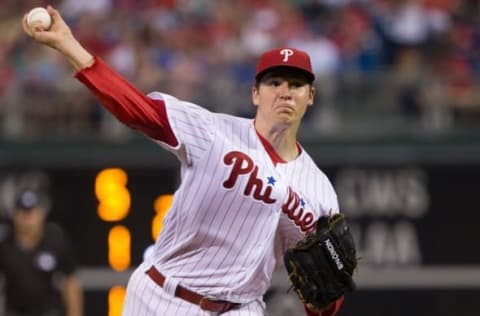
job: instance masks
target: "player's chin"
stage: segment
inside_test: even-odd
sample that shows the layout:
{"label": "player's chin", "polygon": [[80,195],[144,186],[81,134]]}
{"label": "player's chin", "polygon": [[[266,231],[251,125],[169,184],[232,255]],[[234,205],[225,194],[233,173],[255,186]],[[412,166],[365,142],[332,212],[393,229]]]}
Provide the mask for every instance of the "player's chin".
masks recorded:
{"label": "player's chin", "polygon": [[295,121],[297,116],[295,112],[294,111],[286,110],[284,111],[279,111],[277,116],[279,120],[285,123],[291,123]]}

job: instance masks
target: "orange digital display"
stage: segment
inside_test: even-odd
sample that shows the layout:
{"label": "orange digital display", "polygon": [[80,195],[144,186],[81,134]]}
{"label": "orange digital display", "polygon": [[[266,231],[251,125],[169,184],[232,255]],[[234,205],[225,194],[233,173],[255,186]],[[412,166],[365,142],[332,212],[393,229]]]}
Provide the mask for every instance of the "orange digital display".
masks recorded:
{"label": "orange digital display", "polygon": [[[98,201],[97,214],[102,221],[111,222],[118,222],[124,220],[130,212],[131,202],[131,196],[127,187],[128,181],[128,175],[123,169],[117,168],[108,168],[100,171],[95,178],[95,194]],[[118,272],[127,270],[131,264],[131,242],[132,238],[130,230],[125,226],[117,223],[109,229],[108,238],[108,261],[109,265],[113,270]],[[156,240],[162,229],[165,216],[171,206],[173,198],[173,194],[165,194],[157,197],[153,204],[154,213],[151,226],[153,240]],[[108,295],[108,316],[121,316],[125,293],[125,286],[116,285],[111,288]]]}
{"label": "orange digital display", "polygon": [[129,214],[131,201],[130,193],[126,187],[128,179],[127,173],[123,169],[117,168],[109,168],[101,171],[97,176],[95,180],[95,192],[97,199],[99,202],[97,209],[98,216],[103,220],[109,222],[122,220]]}

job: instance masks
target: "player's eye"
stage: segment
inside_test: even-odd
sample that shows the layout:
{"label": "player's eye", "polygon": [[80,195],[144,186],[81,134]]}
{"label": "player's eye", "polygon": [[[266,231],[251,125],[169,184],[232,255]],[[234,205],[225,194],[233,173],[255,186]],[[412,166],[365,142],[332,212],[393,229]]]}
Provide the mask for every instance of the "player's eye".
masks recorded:
{"label": "player's eye", "polygon": [[299,88],[307,84],[303,81],[299,80],[294,80],[289,83],[289,86],[296,88]]}
{"label": "player's eye", "polygon": [[267,81],[267,85],[274,87],[277,87],[281,85],[282,81],[280,79],[272,78]]}

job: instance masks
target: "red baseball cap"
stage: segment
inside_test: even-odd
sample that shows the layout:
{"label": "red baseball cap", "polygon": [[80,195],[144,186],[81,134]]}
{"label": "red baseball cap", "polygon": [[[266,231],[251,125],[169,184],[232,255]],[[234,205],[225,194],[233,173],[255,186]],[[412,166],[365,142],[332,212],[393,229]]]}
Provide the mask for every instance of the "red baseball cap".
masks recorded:
{"label": "red baseball cap", "polygon": [[255,78],[258,80],[269,70],[273,68],[280,67],[290,67],[302,70],[306,75],[312,82],[315,78],[311,65],[310,56],[304,51],[293,48],[286,48],[276,48],[265,52],[261,56],[257,65],[256,70]]}

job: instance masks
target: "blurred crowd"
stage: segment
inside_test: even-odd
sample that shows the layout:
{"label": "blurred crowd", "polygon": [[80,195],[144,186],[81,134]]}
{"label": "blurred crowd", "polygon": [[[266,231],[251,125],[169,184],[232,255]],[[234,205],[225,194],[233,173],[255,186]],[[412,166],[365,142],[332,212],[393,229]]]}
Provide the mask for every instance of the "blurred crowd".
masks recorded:
{"label": "blurred crowd", "polygon": [[[248,116],[255,112],[249,101],[255,63],[261,51],[278,46],[291,46],[306,50],[311,54],[316,80],[317,96],[315,105],[307,116],[307,127],[325,133],[367,130],[421,129],[428,132],[441,132],[461,128],[475,128],[480,122],[480,1],[475,0],[71,0],[48,1],[59,9],[77,37],[91,52],[101,57],[144,92],[162,91],[199,104],[212,110]],[[118,126],[81,84],[73,78],[73,69],[52,50],[41,47],[23,35],[20,23],[22,15],[34,6],[47,5],[47,1],[20,0],[1,0],[0,6],[0,101],[1,139],[28,140],[49,137],[86,137],[95,135],[107,138],[125,139],[129,132]]]}

